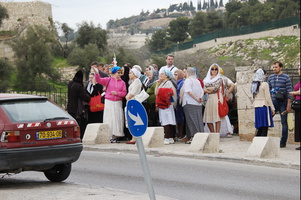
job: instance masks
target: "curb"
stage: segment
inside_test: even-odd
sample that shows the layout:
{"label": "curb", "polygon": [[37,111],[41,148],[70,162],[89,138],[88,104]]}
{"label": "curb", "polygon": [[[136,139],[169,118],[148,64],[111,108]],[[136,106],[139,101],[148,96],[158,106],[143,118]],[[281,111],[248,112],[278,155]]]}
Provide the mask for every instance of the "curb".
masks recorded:
{"label": "curb", "polygon": [[[161,156],[178,157],[196,159],[205,160],[218,161],[231,162],[245,164],[261,166],[265,166],[279,168],[287,168],[291,169],[300,170],[300,164],[296,163],[280,161],[271,160],[252,157],[238,157],[226,155],[222,153],[218,154],[205,154],[188,152],[172,151],[157,150],[149,149],[145,149],[146,154],[148,155]],[[121,152],[132,153],[137,153],[138,149],[121,148],[107,147],[96,147],[92,146],[88,145],[90,146],[84,146],[84,150],[90,151],[111,152]]]}

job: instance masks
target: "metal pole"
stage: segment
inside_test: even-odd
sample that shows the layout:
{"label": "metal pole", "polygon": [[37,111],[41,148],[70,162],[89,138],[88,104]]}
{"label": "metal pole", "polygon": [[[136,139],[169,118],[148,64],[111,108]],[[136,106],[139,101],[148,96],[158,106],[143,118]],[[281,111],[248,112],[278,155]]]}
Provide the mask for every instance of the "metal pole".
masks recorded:
{"label": "metal pole", "polygon": [[136,137],[136,142],[140,158],[140,161],[143,169],[145,181],[146,181],[147,186],[150,200],[156,200],[155,194],[150,173],[147,162],[147,160],[143,144],[142,137]]}

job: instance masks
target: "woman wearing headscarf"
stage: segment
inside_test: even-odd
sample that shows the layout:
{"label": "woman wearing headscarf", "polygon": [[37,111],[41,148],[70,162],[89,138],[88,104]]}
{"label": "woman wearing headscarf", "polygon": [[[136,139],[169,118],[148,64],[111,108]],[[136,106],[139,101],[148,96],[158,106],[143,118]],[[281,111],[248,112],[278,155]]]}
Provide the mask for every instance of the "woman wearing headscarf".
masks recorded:
{"label": "woman wearing headscarf", "polygon": [[[224,74],[223,68],[219,67],[219,71],[221,76],[223,80],[224,88],[224,93],[225,95],[227,100],[231,100],[230,96],[231,94],[233,99],[234,98],[232,94],[233,91],[235,86],[233,82],[227,77]],[[231,125],[229,116],[227,114],[225,117],[221,119],[221,123],[220,134],[221,137],[231,137],[233,133],[232,125]],[[206,123],[205,129],[204,127],[205,132],[209,130],[209,129]],[[232,105],[231,107],[228,103],[229,107],[229,110],[231,110]]]}
{"label": "woman wearing headscarf", "polygon": [[159,118],[161,125],[164,129],[164,144],[168,145],[169,144],[173,144],[174,142],[176,121],[175,119],[175,115],[174,106],[176,106],[177,97],[176,88],[174,88],[173,84],[170,79],[171,75],[172,75],[170,71],[171,70],[163,70],[159,75],[155,89],[156,99],[156,107],[158,108],[159,114]]}
{"label": "woman wearing headscarf", "polygon": [[272,118],[275,113],[275,109],[271,99],[269,87],[268,83],[264,81],[266,77],[265,72],[262,68],[258,69],[254,75],[253,81],[251,86],[251,90],[252,96],[254,100],[253,104],[255,109],[255,127],[257,130],[256,136],[267,136],[268,132],[268,127],[274,127],[273,118]]}
{"label": "woman wearing headscarf", "polygon": [[207,124],[210,131],[210,132],[214,133],[219,133],[220,131],[221,123],[221,119],[218,113],[218,92],[219,94],[221,103],[223,103],[222,93],[221,90],[223,82],[221,75],[220,77],[219,69],[219,65],[215,63],[210,66],[206,76],[204,80],[204,92],[208,94],[203,118],[203,122]]}
{"label": "woman wearing headscarf", "polygon": [[159,126],[158,121],[159,123],[158,111],[157,113],[155,103],[156,97],[155,92],[156,82],[158,79],[158,71],[153,68],[151,65],[146,68],[146,75],[148,76],[149,82],[148,82],[146,91],[149,95],[149,96],[144,105],[148,115],[148,126]]}
{"label": "woman wearing headscarf", "polygon": [[[142,73],[138,70],[134,68],[132,68],[129,73],[129,79],[131,80],[131,84],[129,85],[128,92],[125,98],[126,98],[127,101],[131,100],[136,98],[134,97],[140,93],[142,88],[142,84],[139,78],[141,74]],[[125,143],[128,144],[135,144],[136,142],[135,138],[136,137],[132,136],[131,140]]]}
{"label": "woman wearing headscarf", "polygon": [[83,85],[83,73],[80,69],[79,71],[77,71],[73,79],[69,82],[68,87],[68,99],[67,110],[70,115],[74,118],[75,118],[78,123],[80,127],[80,137],[82,140],[88,121],[87,122],[88,115],[87,117],[88,109],[89,109],[88,104],[90,100],[90,97]]}
{"label": "woman wearing headscarf", "polygon": [[177,128],[178,132],[177,139],[185,142],[189,140],[191,138],[186,138],[185,124],[185,116],[183,107],[180,102],[180,96],[181,90],[183,86],[185,80],[184,77],[184,72],[180,69],[179,69],[174,72],[174,77],[177,82],[177,98],[176,115]]}
{"label": "woman wearing headscarf", "polygon": [[125,82],[121,79],[122,72],[121,71],[121,67],[117,66],[112,68],[111,69],[111,77],[102,78],[96,73],[96,69],[94,67],[93,69],[95,73],[95,78],[96,82],[102,85],[106,86],[105,104],[104,115],[103,123],[105,123],[109,124],[110,129],[111,133],[111,143],[119,143],[119,142],[118,138],[123,137],[124,137],[124,131],[123,133],[124,123],[124,114],[122,106],[122,100],[125,96],[127,93],[126,86]]}
{"label": "woman wearing headscarf", "polygon": [[[92,73],[89,74],[89,78],[88,83],[86,87],[87,92],[89,93],[90,97],[93,97],[102,94],[103,90],[103,86],[97,83],[95,79],[95,75],[93,71]],[[93,112],[92,113],[89,109],[88,122],[89,123],[103,123],[103,111]]]}
{"label": "woman wearing headscarf", "polygon": [[[131,81],[129,77],[129,73],[131,68],[131,64],[129,63],[127,63],[123,65],[122,70],[122,74],[121,79],[125,82],[126,86],[127,94],[128,92],[129,85]],[[126,127],[125,125],[124,128],[124,132],[125,136],[124,138],[125,140],[129,140],[133,137],[132,136],[129,131]],[[123,98],[122,102],[122,106],[123,110],[124,110],[126,106],[126,102],[127,102],[125,98]]]}
{"label": "woman wearing headscarf", "polygon": [[184,109],[184,111],[186,122],[186,135],[188,139],[189,137],[191,142],[194,135],[198,132],[204,132],[204,128],[202,116],[202,98],[204,94],[200,81],[197,78],[195,69],[191,67],[187,67],[187,77],[185,80],[183,87],[183,94],[182,105]]}

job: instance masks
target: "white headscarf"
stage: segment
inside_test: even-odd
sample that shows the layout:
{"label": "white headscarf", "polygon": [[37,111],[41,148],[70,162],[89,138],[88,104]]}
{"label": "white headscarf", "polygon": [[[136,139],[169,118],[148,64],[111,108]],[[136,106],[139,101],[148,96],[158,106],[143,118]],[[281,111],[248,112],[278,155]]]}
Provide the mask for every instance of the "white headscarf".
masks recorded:
{"label": "white headscarf", "polygon": [[192,67],[188,67],[187,70],[187,78],[197,78],[196,69]]}
{"label": "white headscarf", "polygon": [[264,72],[260,67],[255,73],[253,79],[253,81],[251,85],[251,91],[253,98],[255,98],[258,92],[261,81],[262,83],[265,79],[265,75]]}
{"label": "white headscarf", "polygon": [[[214,63],[210,66],[210,67],[208,71],[206,76],[203,81],[204,83],[205,84],[212,83],[221,78],[220,70],[219,70],[220,68],[218,64]],[[211,78],[211,68],[214,66],[216,66],[218,70],[218,73],[216,77],[212,79]]]}
{"label": "white headscarf", "polygon": [[137,69],[136,68],[132,68],[131,70],[138,79],[141,75],[141,72]]}
{"label": "white headscarf", "polygon": [[141,72],[142,72],[142,68],[138,65],[134,65],[132,68],[139,70]]}
{"label": "white headscarf", "polygon": [[265,79],[264,72],[260,67],[255,73],[253,79],[253,81],[258,81],[263,82]]}

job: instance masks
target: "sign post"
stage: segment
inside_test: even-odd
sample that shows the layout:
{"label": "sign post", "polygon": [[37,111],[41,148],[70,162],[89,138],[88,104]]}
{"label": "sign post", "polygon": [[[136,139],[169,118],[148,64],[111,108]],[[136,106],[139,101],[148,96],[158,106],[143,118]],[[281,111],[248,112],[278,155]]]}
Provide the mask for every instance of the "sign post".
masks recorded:
{"label": "sign post", "polygon": [[145,180],[147,185],[149,196],[151,200],[155,200],[156,199],[153,186],[151,177],[147,162],[147,160],[141,136],[144,134],[147,128],[148,122],[148,117],[145,109],[141,103],[136,100],[130,100],[127,102],[126,111],[126,117],[130,133],[135,137],[136,137],[136,142],[142,167],[144,175]]}

